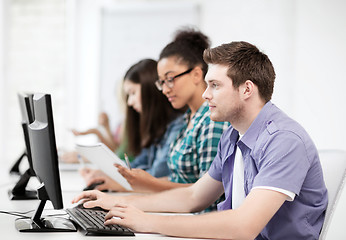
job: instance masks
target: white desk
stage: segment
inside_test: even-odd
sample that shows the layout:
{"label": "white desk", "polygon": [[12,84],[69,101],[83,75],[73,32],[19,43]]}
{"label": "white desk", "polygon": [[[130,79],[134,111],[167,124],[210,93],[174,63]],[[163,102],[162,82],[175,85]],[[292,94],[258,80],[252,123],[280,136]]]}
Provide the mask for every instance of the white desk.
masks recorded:
{"label": "white desk", "polygon": [[[50,240],[73,239],[107,239],[107,237],[84,236],[81,232],[63,233],[21,233],[16,230],[14,223],[17,217],[0,213],[0,231],[1,233],[0,238],[5,240],[30,239],[37,240],[37,238]],[[36,209],[39,202],[38,200],[10,201],[8,197],[7,191],[14,186],[17,179],[11,178],[8,173],[8,167],[0,166],[0,211],[13,211],[24,212]],[[71,199],[78,194],[85,185],[82,179],[76,171],[62,171],[60,175],[63,192],[64,207],[67,208],[72,207]],[[327,240],[342,239],[346,239],[346,231],[344,231],[344,225],[346,213],[346,204],[341,204],[335,211],[335,217],[334,217],[331,225],[330,234],[327,236]],[[145,234],[135,233],[136,237],[112,237],[112,239],[161,239],[167,240],[171,239],[179,240],[187,238],[176,238],[164,236],[157,234]],[[346,188],[345,188],[339,201],[346,203]],[[49,201],[47,202],[46,209],[51,209],[53,208]],[[36,179],[32,178],[30,185],[34,185],[37,184]]]}
{"label": "white desk", "polygon": [[[21,233],[16,230],[14,223],[16,218],[18,217],[0,213],[0,225],[1,239],[9,240],[12,239],[30,239],[37,240],[37,238],[50,240],[73,239],[105,239],[108,237],[98,236],[84,236],[81,232],[61,233]],[[13,187],[16,179],[10,177],[8,173],[8,168],[4,167],[1,167],[0,172],[0,211],[11,211],[24,212],[36,209],[39,202],[38,200],[10,201],[7,194],[8,189]],[[84,186],[84,183],[78,173],[73,171],[62,171],[60,175],[62,188],[63,192],[64,208],[72,207],[71,200],[75,195],[77,195]],[[136,237],[112,237],[112,239],[155,239],[185,239],[183,238],[177,238],[169,237],[157,234],[145,234],[135,233]],[[36,179],[32,179],[29,183],[32,187],[37,184]],[[53,208],[49,201],[44,209],[51,209]],[[49,215],[54,213],[50,210],[49,210]]]}

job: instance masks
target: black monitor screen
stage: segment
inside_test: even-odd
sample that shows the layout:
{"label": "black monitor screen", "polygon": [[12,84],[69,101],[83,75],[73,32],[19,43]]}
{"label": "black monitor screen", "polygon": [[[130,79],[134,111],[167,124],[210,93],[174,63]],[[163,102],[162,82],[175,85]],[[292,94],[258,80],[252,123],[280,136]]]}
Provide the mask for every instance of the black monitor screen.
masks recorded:
{"label": "black monitor screen", "polygon": [[55,209],[62,209],[63,205],[58,166],[58,159],[55,138],[53,118],[50,95],[46,94],[35,94],[33,99],[34,101],[35,117],[35,121],[29,125],[28,129],[30,142],[33,165],[34,170],[40,182],[44,184],[45,189],[48,195],[49,199],[52,203]]}

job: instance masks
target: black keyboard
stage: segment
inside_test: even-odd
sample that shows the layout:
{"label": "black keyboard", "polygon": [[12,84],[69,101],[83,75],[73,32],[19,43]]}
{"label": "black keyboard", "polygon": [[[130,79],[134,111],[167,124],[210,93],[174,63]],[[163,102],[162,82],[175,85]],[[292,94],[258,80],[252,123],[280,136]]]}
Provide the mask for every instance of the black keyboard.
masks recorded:
{"label": "black keyboard", "polygon": [[74,221],[83,229],[86,235],[101,235],[124,236],[135,236],[133,232],[127,228],[119,225],[104,225],[105,216],[108,212],[100,208],[96,208],[86,209],[81,205],[75,206],[77,207],[65,209],[72,219]]}

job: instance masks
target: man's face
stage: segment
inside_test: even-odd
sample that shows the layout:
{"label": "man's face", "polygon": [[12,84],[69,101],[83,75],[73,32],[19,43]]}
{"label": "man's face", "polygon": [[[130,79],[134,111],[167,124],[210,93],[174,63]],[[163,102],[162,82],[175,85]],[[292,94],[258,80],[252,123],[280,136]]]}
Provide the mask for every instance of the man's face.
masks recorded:
{"label": "man's face", "polygon": [[227,75],[228,67],[222,65],[212,64],[209,67],[205,80],[208,86],[203,94],[203,98],[208,101],[209,107],[211,114],[210,116],[213,121],[227,121],[231,123],[240,119],[243,107],[240,96],[239,89],[234,89],[231,79]]}

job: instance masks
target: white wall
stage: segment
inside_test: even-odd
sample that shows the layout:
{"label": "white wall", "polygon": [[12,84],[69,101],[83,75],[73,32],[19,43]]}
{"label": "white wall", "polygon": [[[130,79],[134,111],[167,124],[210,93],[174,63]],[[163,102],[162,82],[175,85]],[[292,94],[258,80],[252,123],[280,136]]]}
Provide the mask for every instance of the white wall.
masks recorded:
{"label": "white wall", "polygon": [[297,1],[296,11],[295,40],[295,74],[294,78],[296,82],[294,99],[296,108],[295,107],[294,116],[307,130],[315,141],[318,148],[329,148],[346,149],[345,139],[346,137],[346,107],[345,109],[346,97],[345,90],[346,82],[346,1],[341,0],[325,1],[303,0],[305,1]]}
{"label": "white wall", "polygon": [[320,149],[331,148],[346,149],[344,142],[346,131],[346,109],[343,105],[346,101],[346,96],[343,92],[345,88],[346,64],[346,1],[338,0],[304,0],[288,1],[265,0],[259,1],[253,0],[237,1],[233,0],[229,1],[221,0],[217,1],[203,1],[202,8],[203,15],[201,27],[213,40],[214,45],[237,40],[244,40],[253,43],[268,54],[273,63],[277,73],[273,101],[289,115],[304,126]]}
{"label": "white wall", "polygon": [[34,92],[44,92],[51,93],[53,98],[53,112],[55,120],[57,141],[62,143],[64,136],[65,128],[63,128],[65,115],[63,110],[66,105],[64,94],[65,55],[64,4],[61,0],[38,0],[34,1],[18,0],[7,0],[0,3],[6,3],[3,5],[5,28],[0,37],[3,42],[6,46],[1,55],[5,64],[4,77],[0,79],[1,85],[5,87],[1,91],[1,102],[5,107],[1,111],[0,115],[3,129],[1,129],[0,140],[1,144],[0,149],[2,157],[1,162],[12,162],[24,151],[24,144],[19,107],[17,96],[17,92],[23,91]]}
{"label": "white wall", "polygon": [[[97,1],[93,0],[71,0],[66,2],[66,7],[67,55],[66,61],[68,62],[67,69],[66,80],[69,86],[68,93],[69,104],[67,107],[68,117],[65,122],[68,122],[68,129],[77,128],[81,130],[93,127],[97,124],[98,102],[99,97],[100,65],[100,31],[101,27],[100,18],[100,5],[108,1],[101,0]],[[64,147],[70,149],[74,147],[69,141]],[[87,140],[91,139],[94,140],[96,139],[90,136]]]}
{"label": "white wall", "polygon": [[277,76],[273,98],[275,102],[286,112],[292,113],[293,107],[287,92],[294,92],[294,85],[292,84],[294,63],[294,51],[291,50],[294,48],[294,23],[295,25],[294,13],[295,1],[287,1],[265,0],[259,1],[253,0],[237,1],[233,0],[229,1],[221,0],[211,2],[207,1],[203,2],[204,15],[202,15],[202,29],[212,38],[214,46],[233,41],[247,41],[256,45],[268,55],[273,63],[276,71]]}

